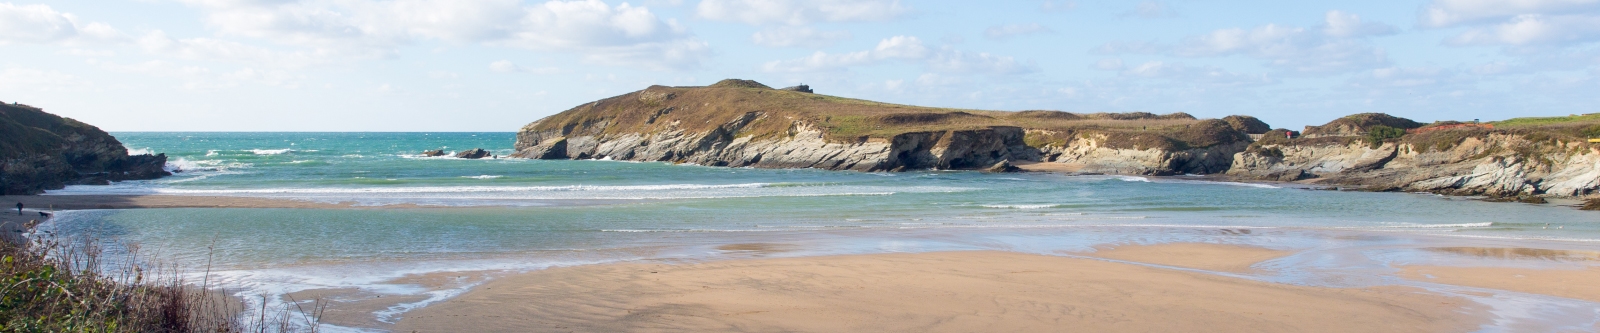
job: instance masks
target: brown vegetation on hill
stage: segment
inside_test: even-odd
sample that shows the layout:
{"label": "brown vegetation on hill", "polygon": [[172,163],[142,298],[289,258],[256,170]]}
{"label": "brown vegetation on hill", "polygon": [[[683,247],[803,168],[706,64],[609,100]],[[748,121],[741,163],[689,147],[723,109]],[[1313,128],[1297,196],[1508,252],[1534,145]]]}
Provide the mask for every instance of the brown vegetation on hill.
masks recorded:
{"label": "brown vegetation on hill", "polygon": [[1332,121],[1322,126],[1306,126],[1303,134],[1307,136],[1318,136],[1329,135],[1334,136],[1365,135],[1371,129],[1377,126],[1383,126],[1402,129],[1422,128],[1423,124],[1408,119],[1381,113],[1362,113],[1343,117]]}
{"label": "brown vegetation on hill", "polygon": [[36,194],[49,189],[58,189],[67,184],[104,184],[108,182],[133,179],[149,179],[171,175],[162,169],[166,161],[165,155],[149,155],[129,156],[125,147],[115,138],[95,126],[47,113],[40,109],[25,105],[0,103],[0,194]]}
{"label": "brown vegetation on hill", "polygon": [[1012,112],[911,106],[776,89],[748,80],[728,79],[706,87],[676,87],[658,86],[582,105],[530,124],[524,131],[558,131],[562,136],[599,135],[630,133],[648,134],[666,131],[707,132],[748,115],[751,121],[742,127],[737,136],[763,138],[791,135],[797,122],[823,129],[828,140],[836,142],[861,142],[872,139],[886,139],[903,133],[975,130],[1002,127],[1017,127],[1030,130],[1028,140],[1030,145],[1064,144],[1075,139],[1096,136],[1109,138],[1109,145],[1135,147],[1203,147],[1248,139],[1225,122],[1199,119],[1184,113],[1158,115],[1144,112],[1079,114],[1057,111],[1032,111]]}

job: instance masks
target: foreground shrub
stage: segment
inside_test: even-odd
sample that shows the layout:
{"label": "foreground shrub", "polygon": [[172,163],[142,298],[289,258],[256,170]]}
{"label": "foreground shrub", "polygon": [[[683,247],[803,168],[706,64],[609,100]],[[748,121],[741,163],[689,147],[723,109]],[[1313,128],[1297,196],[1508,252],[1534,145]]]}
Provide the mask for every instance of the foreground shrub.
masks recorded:
{"label": "foreground shrub", "polygon": [[[240,321],[242,306],[241,302],[218,291],[186,284],[175,269],[140,262],[135,254],[129,253],[117,258],[105,258],[106,253],[92,241],[63,243],[52,240],[35,239],[19,244],[0,240],[0,332],[261,332],[316,331],[316,323],[308,321],[303,325],[294,321],[285,307],[275,316],[250,316],[261,319]],[[318,301],[313,314],[302,312],[304,318],[317,318],[324,306]],[[262,314],[268,313],[263,305]]]}

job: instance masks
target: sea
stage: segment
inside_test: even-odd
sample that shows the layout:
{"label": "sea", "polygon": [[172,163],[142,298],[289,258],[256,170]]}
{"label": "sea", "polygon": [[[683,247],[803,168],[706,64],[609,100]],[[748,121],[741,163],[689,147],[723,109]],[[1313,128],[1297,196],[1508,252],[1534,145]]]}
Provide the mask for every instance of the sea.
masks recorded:
{"label": "sea", "polygon": [[[407,296],[369,310],[371,318],[323,327],[327,331],[381,331],[413,309],[446,300],[498,275],[561,266],[634,261],[689,262],[726,259],[967,250],[997,250],[1079,257],[1104,246],[1188,242],[1253,245],[1300,252],[1257,265],[1272,272],[1247,278],[1303,285],[1350,287],[1403,283],[1475,296],[1506,318],[1484,331],[1517,331],[1520,325],[1582,325],[1600,320],[1596,303],[1533,295],[1485,296],[1461,289],[1394,278],[1394,265],[1484,260],[1425,249],[1458,246],[1600,251],[1600,212],[1576,210],[1561,200],[1550,204],[1499,203],[1422,193],[1373,193],[1280,183],[1241,183],[1194,175],[1159,177],[928,170],[901,173],[711,167],[688,164],[599,160],[535,160],[511,158],[515,133],[329,133],[113,132],[132,153],[166,153],[173,176],[155,180],[121,182],[105,186],[71,186],[45,195],[115,194],[271,198],[346,204],[340,209],[234,208],[64,210],[40,229],[58,237],[92,236],[122,250],[158,257],[261,305],[286,304],[285,296],[310,290],[342,290],[361,295]],[[475,148],[491,151],[495,158],[423,157],[423,150],[460,151]],[[457,276],[445,283],[415,283],[413,276]],[[1573,265],[1567,261],[1545,258],[1532,265]]]}

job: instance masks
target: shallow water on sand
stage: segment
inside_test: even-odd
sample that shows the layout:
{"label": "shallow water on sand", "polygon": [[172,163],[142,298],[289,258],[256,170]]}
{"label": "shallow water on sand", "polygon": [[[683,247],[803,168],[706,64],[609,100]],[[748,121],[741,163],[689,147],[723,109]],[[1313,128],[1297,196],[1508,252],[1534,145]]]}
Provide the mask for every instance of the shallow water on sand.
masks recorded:
{"label": "shallow water on sand", "polygon": [[[130,243],[190,267],[209,265],[223,283],[246,295],[281,295],[307,290],[352,289],[376,295],[411,295],[377,308],[373,321],[357,326],[382,327],[410,309],[445,299],[497,272],[627,260],[702,260],[728,258],[989,249],[1059,255],[1090,253],[1096,245],[1195,242],[1253,245],[1304,252],[1257,265],[1274,273],[1253,278],[1307,285],[1360,286],[1394,283],[1392,263],[1500,260],[1510,255],[1555,256],[1552,251],[1460,250],[1464,248],[1528,248],[1593,253],[1600,250],[1600,213],[1546,205],[1484,202],[1422,194],[1319,191],[1282,185],[1217,182],[1195,177],[1080,176],[932,171],[887,173],[744,169],[604,161],[470,160],[416,155],[426,149],[460,150],[481,147],[502,155],[510,153],[512,133],[116,133],[131,149],[167,153],[180,173],[173,177],[103,186],[73,186],[50,194],[150,194],[267,197],[367,205],[416,204],[425,208],[296,209],[248,208],[100,210],[63,212],[42,229],[58,236],[90,235]],[[455,282],[422,285],[397,278],[464,271]],[[1547,259],[1557,265],[1584,264],[1566,259]]]}

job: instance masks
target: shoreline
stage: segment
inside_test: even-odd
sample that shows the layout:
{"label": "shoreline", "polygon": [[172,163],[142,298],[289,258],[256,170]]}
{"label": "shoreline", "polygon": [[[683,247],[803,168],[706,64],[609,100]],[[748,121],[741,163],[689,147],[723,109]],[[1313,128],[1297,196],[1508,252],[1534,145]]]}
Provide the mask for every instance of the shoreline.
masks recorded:
{"label": "shoreline", "polygon": [[1587,201],[1600,200],[1600,195],[1570,197],[1566,196],[1550,196],[1532,195],[1526,197],[1545,199],[1549,202],[1539,203],[1520,202],[1521,196],[1513,197],[1497,197],[1485,195],[1461,195],[1433,192],[1411,192],[1370,190],[1362,185],[1334,184],[1320,184],[1326,178],[1314,178],[1296,181],[1281,181],[1250,179],[1228,176],[1224,174],[1182,175],[1163,176],[1085,173],[1079,173],[1082,164],[1036,162],[1015,164],[1021,172],[1053,174],[1071,176],[1094,176],[1098,175],[1111,176],[1145,177],[1158,179],[1185,180],[1249,184],[1259,184],[1314,191],[1337,191],[1379,193],[1395,193],[1428,194],[1461,199],[1497,203],[1520,203],[1582,210]]}

